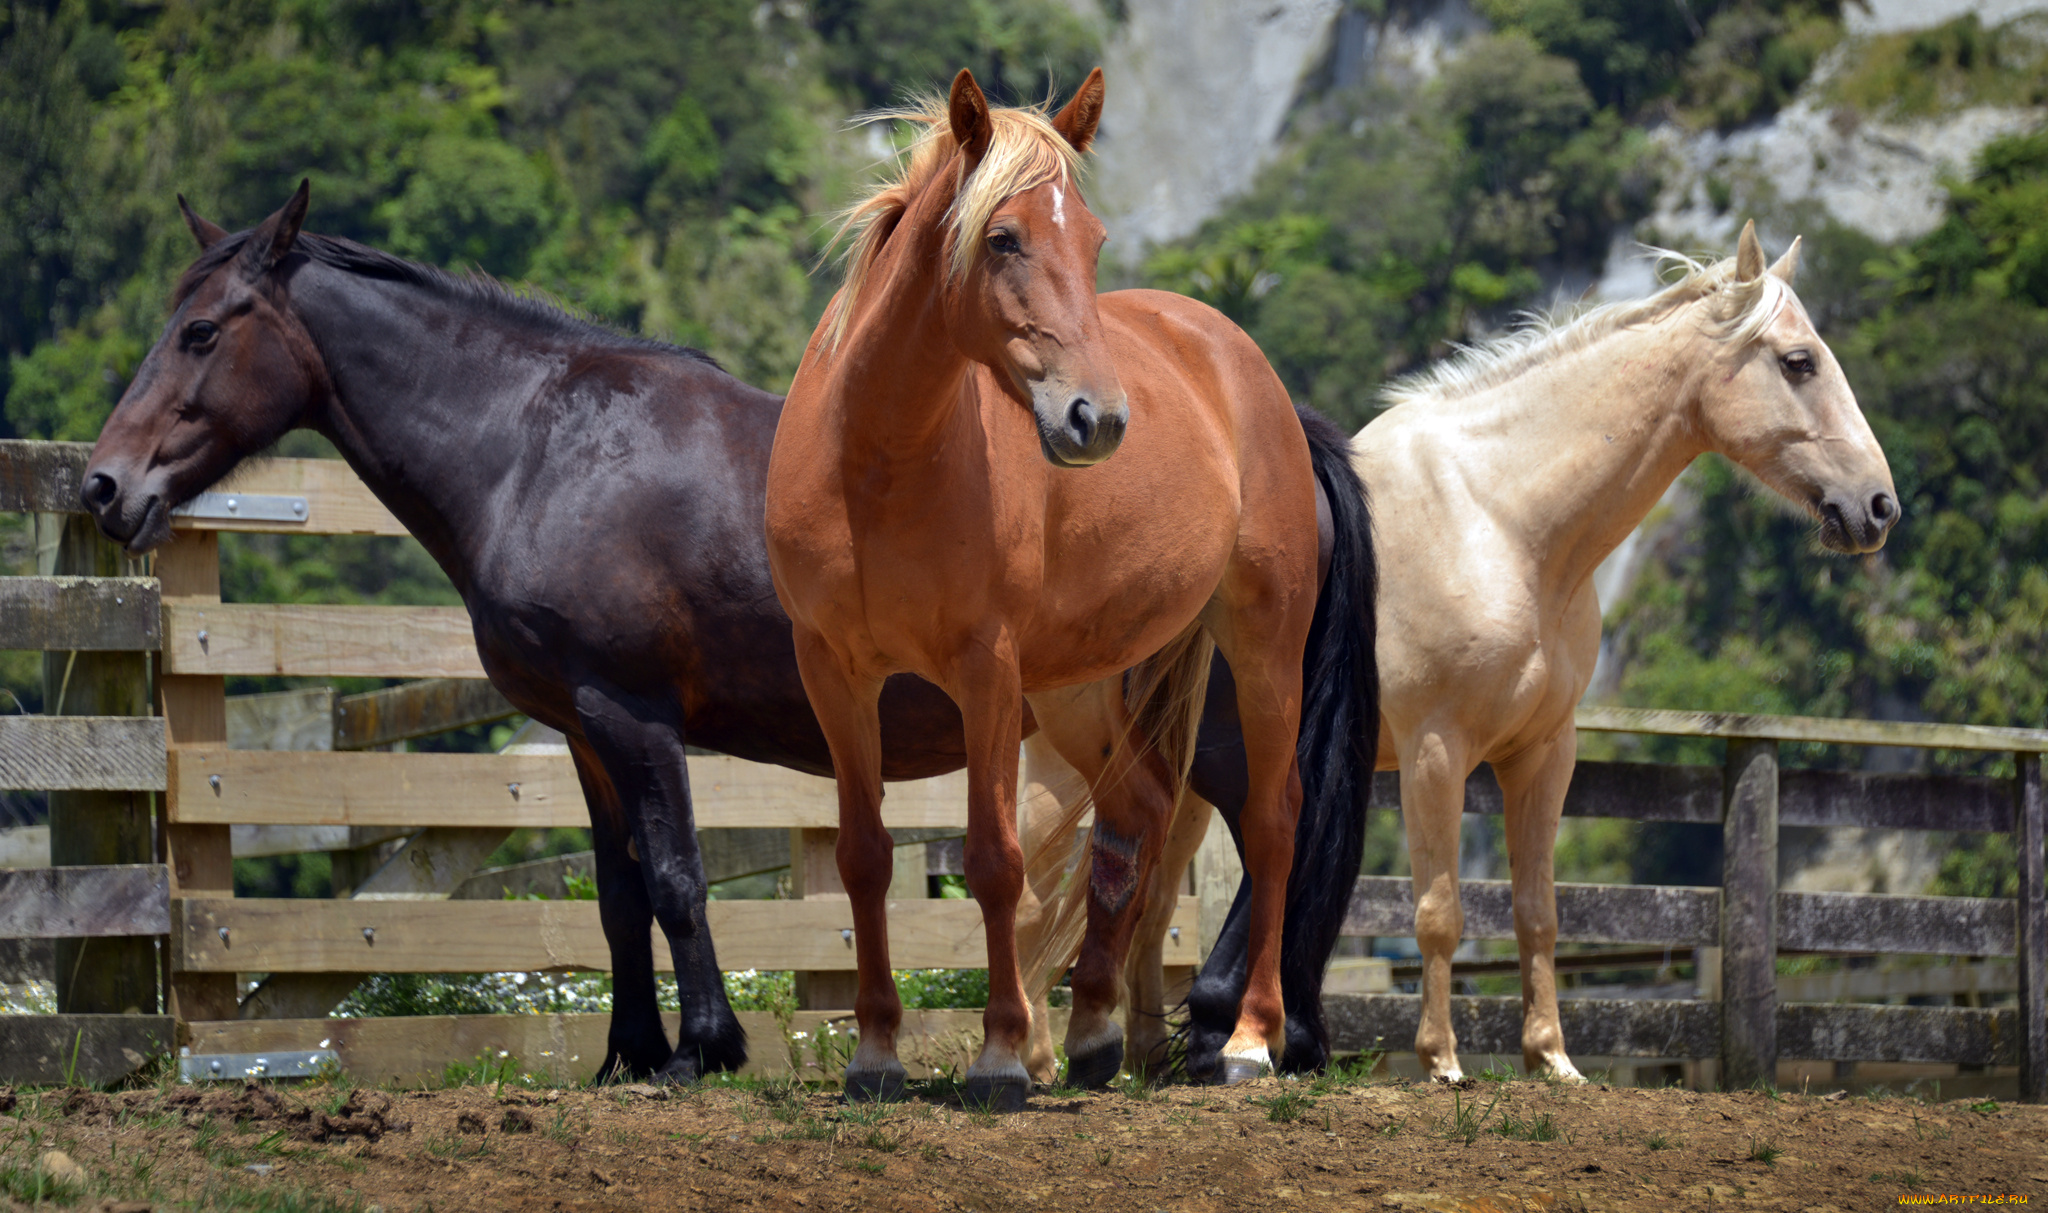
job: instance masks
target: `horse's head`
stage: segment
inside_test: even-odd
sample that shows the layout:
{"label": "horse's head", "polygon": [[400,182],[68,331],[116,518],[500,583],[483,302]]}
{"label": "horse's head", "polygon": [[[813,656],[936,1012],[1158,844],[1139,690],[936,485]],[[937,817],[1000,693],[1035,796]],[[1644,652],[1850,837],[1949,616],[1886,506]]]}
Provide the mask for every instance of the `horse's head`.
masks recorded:
{"label": "horse's head", "polygon": [[[1063,139],[1077,156],[1091,144],[1102,110],[1104,80],[1098,67],[1043,133],[1044,119],[997,136],[994,116],[970,72],[962,70],[953,82],[947,115],[962,161],[960,191],[954,202],[954,263],[946,306],[953,341],[963,354],[1004,374],[1031,405],[1045,458],[1059,467],[1081,467],[1105,460],[1120,446],[1128,420],[1128,404],[1106,344],[1097,304],[1097,259],[1107,232],[1085,204],[1060,155],[1050,157],[1062,171],[1028,173],[1041,179],[1011,193],[1002,184],[1019,176],[1020,161],[1047,153],[1030,145],[1032,138]],[[1007,111],[1003,117],[1014,122],[1022,111]]]}
{"label": "horse's head", "polygon": [[288,306],[286,262],[307,211],[309,188],[303,181],[292,199],[251,232],[233,235],[194,214],[179,197],[180,210],[203,251],[178,284],[172,317],[103,428],[86,469],[80,497],[104,534],[137,554],[170,538],[170,511],[220,479],[243,458],[270,445],[305,417],[309,405],[326,391],[326,370],[311,340]]}
{"label": "horse's head", "polygon": [[1828,548],[1853,554],[1879,549],[1901,513],[1888,464],[1837,361],[1818,334],[1790,286],[1798,265],[1798,240],[1769,268],[1751,223],[1742,232],[1732,276],[1721,293],[1722,321],[1729,336],[1701,387],[1701,421],[1711,445],[1818,520],[1820,541]]}

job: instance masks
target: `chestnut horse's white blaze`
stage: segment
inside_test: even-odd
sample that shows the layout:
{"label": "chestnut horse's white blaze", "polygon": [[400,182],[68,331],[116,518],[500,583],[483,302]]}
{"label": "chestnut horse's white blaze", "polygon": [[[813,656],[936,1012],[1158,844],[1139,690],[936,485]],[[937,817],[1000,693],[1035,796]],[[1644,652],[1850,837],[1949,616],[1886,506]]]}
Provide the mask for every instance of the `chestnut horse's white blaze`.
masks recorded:
{"label": "chestnut horse's white blaze", "polygon": [[[1874,552],[1900,516],[1889,467],[1837,363],[1792,290],[1798,243],[1770,269],[1750,225],[1734,259],[1707,266],[1676,257],[1687,274],[1649,299],[1600,307],[1565,324],[1542,323],[1393,387],[1390,408],[1354,438],[1355,464],[1373,493],[1380,558],[1378,657],[1381,680],[1381,768],[1399,767],[1424,972],[1422,1017],[1415,1045],[1427,1074],[1450,1081],[1462,1076],[1449,1016],[1450,960],[1464,929],[1456,876],[1465,779],[1480,762],[1491,763],[1503,790],[1524,998],[1523,1057],[1528,1068],[1576,1079],[1558,1023],[1553,956],[1557,930],[1553,877],[1555,837],[1576,754],[1574,711],[1594,672],[1602,619],[1591,576],[1691,462],[1708,451],[1725,455],[1817,522],[1820,542],[1837,552]],[[1054,757],[1034,751],[1032,779],[1055,783]],[[1176,814],[1176,835],[1189,815],[1206,818],[1209,806],[1187,796]],[[1133,946],[1134,963],[1158,954],[1156,937],[1142,933]],[[1132,988],[1157,988],[1157,980],[1132,974]]]}

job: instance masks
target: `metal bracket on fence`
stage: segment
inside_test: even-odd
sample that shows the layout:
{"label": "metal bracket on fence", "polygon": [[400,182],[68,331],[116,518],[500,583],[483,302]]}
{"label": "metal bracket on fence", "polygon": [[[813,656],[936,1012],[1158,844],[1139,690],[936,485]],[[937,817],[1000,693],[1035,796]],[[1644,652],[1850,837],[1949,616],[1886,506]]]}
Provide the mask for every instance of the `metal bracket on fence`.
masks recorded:
{"label": "metal bracket on fence", "polygon": [[307,499],[301,496],[293,496],[202,492],[186,504],[171,511],[177,516],[207,519],[254,520],[280,522],[306,522],[309,514]]}
{"label": "metal bracket on fence", "polygon": [[182,1083],[313,1077],[340,1066],[338,1055],[332,1048],[315,1050],[199,1055],[185,1053],[179,1057],[179,1078]]}

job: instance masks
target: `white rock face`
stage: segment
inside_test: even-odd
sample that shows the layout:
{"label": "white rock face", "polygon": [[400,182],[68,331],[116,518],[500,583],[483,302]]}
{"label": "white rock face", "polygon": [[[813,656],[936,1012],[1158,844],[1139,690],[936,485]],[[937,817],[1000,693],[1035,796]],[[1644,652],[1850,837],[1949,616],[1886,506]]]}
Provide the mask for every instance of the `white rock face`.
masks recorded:
{"label": "white rock face", "polygon": [[1386,74],[1405,84],[1431,80],[1469,34],[1486,28],[1465,0],[1444,0],[1424,10],[1376,19],[1331,0],[1127,0],[1127,16],[1103,51],[1107,98],[1095,159],[1091,201],[1112,233],[1111,258],[1134,265],[1149,247],[1186,236],[1252,184],[1281,144],[1283,129],[1310,73],[1327,64],[1343,82],[1367,73]]}
{"label": "white rock face", "polygon": [[1843,12],[1845,24],[1851,34],[1895,33],[1939,25],[1970,12],[1975,12],[1986,26],[1996,25],[2041,8],[2040,0],[1863,0],[1858,4],[1845,5]]}
{"label": "white rock face", "polygon": [[[2038,110],[1979,107],[1924,120],[1887,122],[1865,119],[1850,111],[1826,112],[1811,97],[1801,97],[1770,121],[1724,135],[1714,132],[1686,134],[1667,124],[1652,134],[1679,167],[1648,224],[1660,238],[1690,248],[1730,249],[1745,219],[1795,202],[1817,202],[1833,219],[1889,243],[1917,238],[1940,224],[1944,199],[1943,178],[1966,173],[1978,150],[1995,138],[2029,129],[2042,119]],[[1728,191],[1727,210],[1717,210],[1712,196],[1717,184]],[[1781,245],[1795,233],[1774,234]]]}
{"label": "white rock face", "polygon": [[1104,50],[1105,108],[1096,150],[1091,195],[1112,235],[1109,255],[1134,263],[1144,247],[1190,234],[1228,199],[1244,191],[1271,157],[1305,74],[1326,46],[1341,0],[1130,0],[1126,19]]}

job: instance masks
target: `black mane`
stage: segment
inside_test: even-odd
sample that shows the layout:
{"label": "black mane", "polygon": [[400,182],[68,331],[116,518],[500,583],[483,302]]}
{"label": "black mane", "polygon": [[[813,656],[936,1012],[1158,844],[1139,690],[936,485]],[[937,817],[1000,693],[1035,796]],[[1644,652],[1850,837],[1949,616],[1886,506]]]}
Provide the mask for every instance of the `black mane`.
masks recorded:
{"label": "black mane", "polygon": [[[416,263],[348,239],[303,232],[293,242],[293,254],[352,275],[413,285],[458,302],[480,305],[511,319],[609,342],[679,355],[718,367],[716,359],[701,350],[619,331],[567,305],[540,295],[514,289],[480,270],[457,275],[433,266]],[[182,274],[171,296],[173,311],[214,272],[239,253],[254,231],[247,230],[226,236],[207,248]]]}

